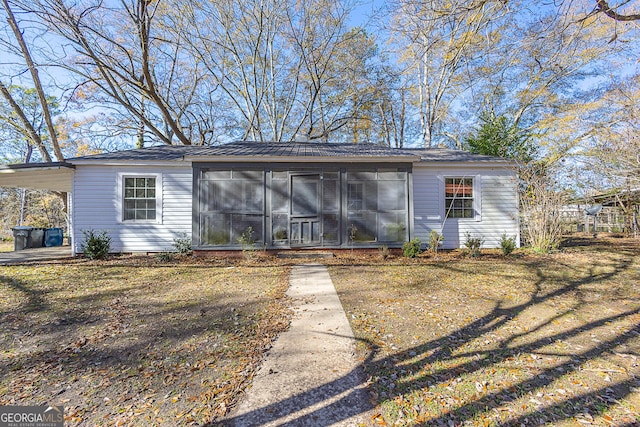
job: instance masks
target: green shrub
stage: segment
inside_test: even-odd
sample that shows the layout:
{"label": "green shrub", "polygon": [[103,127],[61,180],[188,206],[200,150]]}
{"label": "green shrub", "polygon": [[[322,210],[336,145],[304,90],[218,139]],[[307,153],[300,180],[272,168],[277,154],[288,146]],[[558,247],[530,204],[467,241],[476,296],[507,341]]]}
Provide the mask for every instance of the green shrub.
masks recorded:
{"label": "green shrub", "polygon": [[188,234],[183,232],[177,237],[173,239],[173,246],[176,252],[180,254],[187,254],[192,252],[192,242],[191,238]]}
{"label": "green shrub", "polygon": [[466,231],[465,235],[466,237],[465,246],[469,252],[469,256],[475,257],[479,256],[481,252],[481,247],[485,240],[480,237],[472,237],[470,233]]}
{"label": "green shrub", "polygon": [[84,237],[84,241],[80,248],[86,257],[92,260],[97,259],[102,259],[106,257],[110,251],[110,248],[112,239],[105,230],[98,232],[91,230],[82,230]]}
{"label": "green shrub", "polygon": [[410,241],[405,242],[403,246],[403,255],[408,258],[414,258],[418,256],[421,252],[421,241],[417,238],[415,238]]}
{"label": "green shrub", "polygon": [[500,245],[503,255],[507,256],[508,255],[512,253],[516,248],[517,247],[516,242],[516,236],[513,236],[509,237],[505,234],[502,234],[501,237],[500,241]]}
{"label": "green shrub", "polygon": [[165,251],[157,254],[157,258],[159,262],[165,263],[174,261],[174,253]]}
{"label": "green shrub", "polygon": [[438,249],[442,244],[444,239],[443,235],[434,230],[433,229],[430,233],[429,240],[429,247],[432,252],[437,253]]}

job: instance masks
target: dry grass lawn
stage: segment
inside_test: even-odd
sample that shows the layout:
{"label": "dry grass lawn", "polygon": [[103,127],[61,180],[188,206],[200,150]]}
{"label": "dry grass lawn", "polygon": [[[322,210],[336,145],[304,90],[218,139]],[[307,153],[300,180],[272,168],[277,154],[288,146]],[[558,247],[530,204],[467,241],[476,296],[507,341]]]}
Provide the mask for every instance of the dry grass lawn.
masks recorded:
{"label": "dry grass lawn", "polygon": [[338,265],[330,267],[330,272],[360,345],[359,353],[371,382],[370,393],[380,412],[372,421],[378,425],[473,426],[640,426],[640,247],[637,240],[599,239],[597,243],[573,240],[559,253],[546,256],[530,255],[520,252],[506,258],[494,251],[473,259],[456,252],[423,257],[413,262],[362,263],[358,266]]}
{"label": "dry grass lawn", "polygon": [[[640,426],[640,243],[635,239],[570,240],[560,253],[545,256],[519,251],[507,258],[493,250],[473,259],[458,251],[422,256],[415,260],[346,251],[326,262],[359,343],[358,352],[370,380],[369,391],[378,411],[369,424],[408,426]],[[253,376],[264,351],[289,322],[289,302],[284,295],[290,264],[307,260],[279,260],[260,255],[252,261],[185,258],[164,264],[154,257],[120,257],[101,262],[78,259],[69,262],[0,267],[0,405],[64,404],[68,425],[214,425],[232,407]]]}
{"label": "dry grass lawn", "polygon": [[14,250],[14,244],[13,240],[0,240],[0,252],[9,252]]}
{"label": "dry grass lawn", "polygon": [[262,354],[277,334],[287,328],[289,316],[288,303],[284,295],[288,278],[288,268],[280,266],[244,265],[242,261],[231,263],[191,260],[162,264],[152,257],[124,257],[102,262],[91,262],[80,259],[69,262],[19,266],[0,266],[0,405],[65,405],[65,425],[172,425],[201,425],[225,414],[251,379]]}

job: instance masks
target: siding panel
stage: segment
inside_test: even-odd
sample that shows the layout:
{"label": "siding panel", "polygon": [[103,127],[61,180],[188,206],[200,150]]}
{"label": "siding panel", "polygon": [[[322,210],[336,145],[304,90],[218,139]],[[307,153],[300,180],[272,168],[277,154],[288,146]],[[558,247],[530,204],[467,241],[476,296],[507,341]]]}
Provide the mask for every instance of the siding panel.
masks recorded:
{"label": "siding panel", "polygon": [[[432,229],[444,235],[444,248],[450,249],[463,247],[467,232],[474,237],[480,237],[485,240],[483,247],[499,247],[501,234],[515,235],[519,242],[518,209],[515,174],[510,168],[499,168],[475,167],[470,166],[465,168],[424,166],[415,166],[413,171],[414,213],[414,223],[415,237],[427,243]],[[473,219],[444,219],[444,177],[474,177],[476,205],[479,215]]]}
{"label": "siding panel", "polygon": [[[152,252],[173,249],[173,239],[183,233],[191,234],[192,204],[192,172],[190,163],[176,167],[114,167],[89,165],[85,166],[77,165],[74,178],[73,202],[75,208],[73,212],[72,239],[75,251],[79,253],[83,240],[82,230],[106,230],[112,238],[112,252]],[[160,173],[162,183],[161,194],[162,204],[161,209],[162,217],[160,223],[123,223],[120,219],[121,213],[118,186],[119,186],[118,175],[128,173]]]}

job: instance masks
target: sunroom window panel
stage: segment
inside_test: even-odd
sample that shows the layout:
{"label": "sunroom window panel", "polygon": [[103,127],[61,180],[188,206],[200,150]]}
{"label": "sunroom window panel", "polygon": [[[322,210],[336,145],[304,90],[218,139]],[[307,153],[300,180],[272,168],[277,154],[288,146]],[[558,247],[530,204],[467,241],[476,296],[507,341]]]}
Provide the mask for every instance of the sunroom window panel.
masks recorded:
{"label": "sunroom window panel", "polygon": [[382,211],[405,210],[406,208],[406,186],[404,181],[378,181],[378,209]]}
{"label": "sunroom window panel", "polygon": [[214,179],[203,180],[201,184],[207,190],[202,192],[202,198],[200,203],[202,216],[207,219],[201,222],[200,241],[202,245],[225,246],[236,246],[240,244],[239,238],[251,228],[253,239],[257,242],[263,240],[264,188],[263,177],[264,171],[205,171],[201,176]]}
{"label": "sunroom window panel", "polygon": [[255,182],[247,181],[243,187],[244,201],[242,208],[242,211],[246,212],[261,213],[263,212],[262,182]]}
{"label": "sunroom window panel", "polygon": [[271,185],[271,196],[272,212],[288,212],[289,208],[288,181],[284,180],[272,180]]}
{"label": "sunroom window panel", "polygon": [[277,243],[285,243],[289,237],[288,232],[289,222],[289,218],[288,214],[284,213],[273,214],[272,221],[272,240]]}
{"label": "sunroom window panel", "polygon": [[386,242],[396,242],[405,241],[407,238],[407,228],[405,222],[405,215],[402,213],[392,213],[378,213],[378,219],[379,241]]}
{"label": "sunroom window panel", "polygon": [[339,181],[335,180],[331,180],[327,179],[325,173],[325,178],[323,181],[323,208],[324,212],[333,212],[338,211],[339,207],[339,198],[340,194],[339,187]]}
{"label": "sunroom window panel", "polygon": [[247,237],[257,243],[262,241],[262,215],[240,214],[231,214],[231,235],[232,241],[231,243],[236,244],[240,243],[240,240],[245,233]]}
{"label": "sunroom window panel", "polygon": [[338,214],[329,214],[325,213],[323,217],[323,238],[325,243],[330,244],[334,244],[339,242],[339,235],[340,223]]}
{"label": "sunroom window panel", "polygon": [[203,244],[210,245],[226,245],[230,244],[231,240],[229,229],[230,219],[231,219],[229,214],[211,214],[211,215],[202,215],[202,221],[200,225],[200,239]]}
{"label": "sunroom window panel", "polygon": [[365,205],[364,209],[368,211],[378,211],[378,203],[379,199],[378,194],[378,181],[369,181],[365,182],[365,186],[364,195]]}
{"label": "sunroom window panel", "polygon": [[350,214],[348,215],[347,238],[352,243],[369,243],[377,241],[377,222],[376,218],[378,213],[374,212],[360,211],[361,212]]}

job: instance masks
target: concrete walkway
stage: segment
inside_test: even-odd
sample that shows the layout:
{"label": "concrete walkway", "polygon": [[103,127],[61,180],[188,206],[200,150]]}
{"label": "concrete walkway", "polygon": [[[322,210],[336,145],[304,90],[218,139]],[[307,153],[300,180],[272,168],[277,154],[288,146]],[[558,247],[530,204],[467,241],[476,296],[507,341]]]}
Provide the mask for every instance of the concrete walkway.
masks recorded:
{"label": "concrete walkway", "polygon": [[326,267],[318,264],[294,266],[291,276],[288,294],[294,301],[296,312],[289,329],[277,339],[236,411],[227,418],[224,425],[240,427],[255,426],[359,426],[370,425],[373,406],[370,404],[361,367],[355,357],[355,339]]}
{"label": "concrete walkway", "polygon": [[17,264],[50,260],[55,260],[59,259],[72,258],[71,246],[58,246],[56,247],[50,247],[34,248],[17,251],[7,252],[0,252],[0,265]]}

